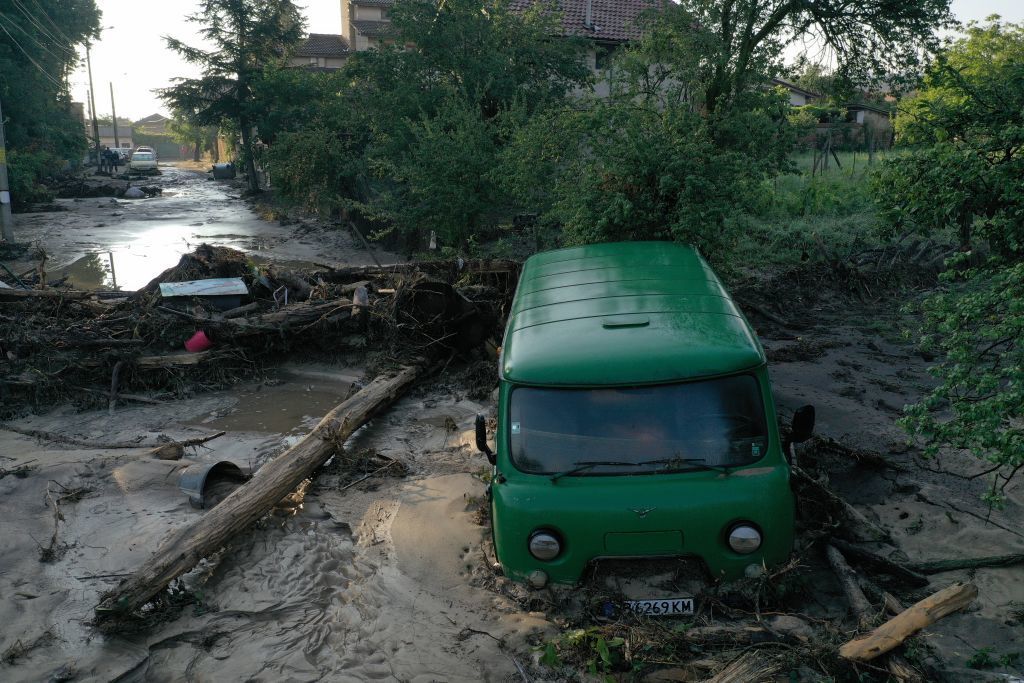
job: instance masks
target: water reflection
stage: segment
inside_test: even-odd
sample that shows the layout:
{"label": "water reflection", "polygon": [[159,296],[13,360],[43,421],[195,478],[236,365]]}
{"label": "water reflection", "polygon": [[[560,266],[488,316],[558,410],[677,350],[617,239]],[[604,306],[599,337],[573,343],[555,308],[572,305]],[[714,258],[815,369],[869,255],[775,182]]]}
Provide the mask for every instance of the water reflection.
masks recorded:
{"label": "water reflection", "polygon": [[109,260],[107,254],[89,253],[62,269],[61,277],[67,277],[69,283],[73,288],[88,289],[99,289],[112,288],[113,282],[110,271]]}

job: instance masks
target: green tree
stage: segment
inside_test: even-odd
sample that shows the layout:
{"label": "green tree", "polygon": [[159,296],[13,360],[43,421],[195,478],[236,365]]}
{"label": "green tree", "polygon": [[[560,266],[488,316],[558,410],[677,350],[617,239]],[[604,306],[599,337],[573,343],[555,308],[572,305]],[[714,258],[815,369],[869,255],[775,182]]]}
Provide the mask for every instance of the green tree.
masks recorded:
{"label": "green tree", "polygon": [[913,229],[933,236],[947,231],[958,236],[963,254],[954,259],[944,277],[944,291],[925,301],[922,345],[941,357],[933,371],[940,384],[920,403],[909,408],[903,422],[911,434],[925,441],[930,454],[945,446],[965,449],[990,462],[995,476],[990,497],[995,502],[1006,483],[1024,464],[1024,274],[1024,59],[1024,26],[1002,23],[995,18],[984,25],[970,24],[965,36],[950,43],[929,70],[919,95],[902,106],[896,125],[904,142],[918,145],[884,164],[876,181],[880,200],[891,231]]}
{"label": "green tree", "polygon": [[161,91],[160,95],[171,108],[184,114],[189,122],[198,126],[219,126],[225,121],[232,121],[238,128],[250,191],[259,191],[259,185],[254,161],[253,128],[259,122],[261,108],[253,92],[266,67],[279,62],[303,35],[304,23],[301,13],[291,0],[204,0],[199,12],[189,17],[190,22],[200,25],[200,35],[216,47],[212,51],[191,47],[177,38],[165,37],[168,47],[177,52],[187,61],[201,67],[202,77],[195,79],[181,79],[174,85]]}
{"label": "green tree", "polygon": [[78,160],[87,146],[81,118],[72,109],[67,80],[79,63],[78,46],[99,35],[100,13],[93,0],[35,0],[30,3],[0,0],[0,98],[3,102],[13,198],[16,209],[24,208],[26,203],[45,196],[45,192],[37,183],[59,170],[64,162]]}
{"label": "green tree", "polygon": [[529,115],[565,104],[574,88],[585,86],[590,77],[576,41],[552,40],[557,18],[535,10],[522,15],[510,12],[504,2],[471,0],[450,0],[440,5],[430,0],[410,0],[396,4],[391,12],[391,45],[352,56],[338,75],[291,74],[275,79],[282,87],[266,96],[302,102],[288,107],[289,117],[277,117],[268,158],[277,186],[290,197],[349,211],[352,217],[373,221],[375,227],[398,230],[413,244],[435,229],[444,245],[463,245],[472,234],[489,231],[504,206],[493,171],[500,151],[507,143],[507,121],[513,112]]}
{"label": "green tree", "polygon": [[752,88],[731,98],[714,113],[708,112],[703,99],[715,76],[708,57],[716,51],[716,37],[697,23],[693,14],[680,7],[672,7],[651,20],[643,37],[616,57],[613,68],[613,96],[606,101],[593,100],[534,119],[512,137],[514,143],[502,155],[508,194],[524,202],[533,200],[544,224],[563,226],[566,242],[579,243],[633,239],[672,239],[693,243],[724,267],[737,238],[737,219],[763,179],[785,168],[795,134],[788,120],[788,99],[782,94],[767,88]]}
{"label": "green tree", "polygon": [[711,39],[714,49],[706,54],[710,77],[702,94],[707,110],[713,112],[744,92],[780,72],[783,50],[806,40],[830,49],[838,62],[838,72],[851,82],[861,82],[883,74],[890,74],[919,66],[922,55],[936,47],[935,30],[953,24],[949,8],[950,0],[908,0],[900,2],[851,2],[847,0],[680,0],[679,5],[667,8],[685,15]]}

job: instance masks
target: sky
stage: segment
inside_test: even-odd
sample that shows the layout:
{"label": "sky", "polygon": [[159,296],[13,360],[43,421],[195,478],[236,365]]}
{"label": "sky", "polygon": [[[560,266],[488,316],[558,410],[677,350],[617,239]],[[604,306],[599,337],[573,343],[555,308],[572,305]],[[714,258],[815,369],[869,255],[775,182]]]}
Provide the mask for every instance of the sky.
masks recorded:
{"label": "sky", "polygon": [[[194,66],[184,63],[178,54],[169,50],[162,39],[165,34],[183,40],[186,44],[200,46],[196,25],[185,20],[200,6],[199,0],[95,0],[103,14],[101,26],[106,27],[100,39],[90,50],[97,111],[100,116],[109,116],[111,112],[110,82],[113,85],[116,109],[119,118],[127,118],[134,121],[154,113],[168,114],[167,109],[152,91],[170,85],[174,77],[191,77],[199,75]],[[297,0],[296,4],[302,8],[307,21],[307,32],[340,34],[341,0]],[[85,64],[72,77],[72,96],[75,101],[86,102],[90,84]]]}
{"label": "sky", "polygon": [[[116,106],[119,118],[139,119],[154,113],[167,114],[167,109],[152,90],[170,85],[174,77],[190,77],[198,75],[194,67],[183,62],[177,54],[167,49],[161,36],[170,35],[197,46],[196,26],[186,21],[186,17],[198,8],[199,0],[96,0],[103,13],[102,25],[106,27],[99,42],[92,46],[91,55],[93,82],[96,89],[96,107],[100,116],[111,113],[110,83],[113,83]],[[1024,0],[952,0],[953,11],[961,21],[982,20],[992,14],[1000,14],[1005,20],[1024,23]],[[317,33],[340,33],[341,0],[297,0],[307,18],[307,31]],[[84,65],[72,78],[72,94],[76,101],[85,102],[89,88],[87,72]]]}

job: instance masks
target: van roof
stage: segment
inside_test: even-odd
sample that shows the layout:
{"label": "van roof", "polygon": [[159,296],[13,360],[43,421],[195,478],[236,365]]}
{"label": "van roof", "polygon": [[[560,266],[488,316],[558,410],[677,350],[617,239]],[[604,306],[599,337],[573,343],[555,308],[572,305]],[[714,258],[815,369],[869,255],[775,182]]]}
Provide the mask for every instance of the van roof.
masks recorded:
{"label": "van roof", "polygon": [[501,360],[502,377],[523,384],[573,386],[655,384],[733,373],[765,364],[765,355],[756,335],[709,265],[693,247],[669,242],[621,242],[576,247],[536,254],[525,262],[507,325]]}

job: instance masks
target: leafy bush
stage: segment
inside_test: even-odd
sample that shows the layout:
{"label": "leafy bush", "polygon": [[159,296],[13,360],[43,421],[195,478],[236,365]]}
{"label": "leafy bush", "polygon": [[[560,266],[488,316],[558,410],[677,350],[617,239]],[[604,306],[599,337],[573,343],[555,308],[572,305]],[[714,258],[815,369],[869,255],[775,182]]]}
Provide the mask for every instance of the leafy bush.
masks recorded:
{"label": "leafy bush", "polygon": [[36,151],[10,150],[8,157],[8,169],[13,212],[26,211],[34,203],[52,201],[54,194],[42,183],[45,179],[60,171],[63,162],[51,153]]}

